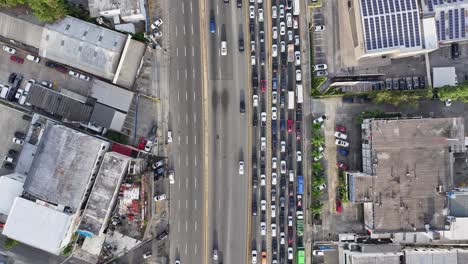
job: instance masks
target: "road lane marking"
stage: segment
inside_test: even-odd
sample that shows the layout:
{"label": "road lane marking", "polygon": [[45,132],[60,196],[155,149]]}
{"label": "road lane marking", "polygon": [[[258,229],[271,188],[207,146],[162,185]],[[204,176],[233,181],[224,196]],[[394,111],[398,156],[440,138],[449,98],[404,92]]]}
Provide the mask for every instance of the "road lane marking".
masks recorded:
{"label": "road lane marking", "polygon": [[193,13],[192,2],[191,0],[190,3],[190,12]]}
{"label": "road lane marking", "polygon": [[194,137],[194,145],[196,145],[197,139],[196,134]]}
{"label": "road lane marking", "polygon": [[188,154],[186,157],[186,165],[188,168]]}
{"label": "road lane marking", "polygon": [[197,116],[194,112],[194,124],[196,124],[197,118]]}
{"label": "road lane marking", "polygon": [[188,99],[188,91],[186,91],[186,97],[185,98],[187,103]]}
{"label": "road lane marking", "polygon": [[218,26],[217,34],[219,38],[220,35],[220,26]]}
{"label": "road lane marking", "polygon": [[180,113],[178,113],[178,116],[177,121],[179,125],[180,123]]}
{"label": "road lane marking", "polygon": [[178,233],[180,233],[180,219],[178,222]]}
{"label": "road lane marking", "polygon": [[192,68],[192,75],[193,77],[191,78],[195,79],[195,70],[196,69]]}
{"label": "road lane marking", "polygon": [[187,49],[185,45],[184,48],[184,56],[187,56]]}
{"label": "road lane marking", "polygon": [[178,28],[176,24],[175,29],[175,35],[178,36]]}
{"label": "road lane marking", "polygon": [[[194,165],[196,168],[197,164],[197,156],[194,156]],[[195,189],[196,187],[196,177],[195,179]]]}
{"label": "road lane marking", "polygon": [[[180,209],[181,204],[179,199],[178,201],[178,209]],[[180,187],[180,180],[179,182],[179,189]]]}
{"label": "road lane marking", "polygon": [[184,2],[182,0],[182,12],[184,15]]}
{"label": "road lane marking", "polygon": [[195,233],[197,231],[197,227],[198,225],[196,220],[195,222],[195,227],[194,225]]}
{"label": "road lane marking", "polygon": [[193,24],[191,24],[191,34],[194,35]]}
{"label": "road lane marking", "polygon": [[188,146],[188,134],[186,137],[186,143]]}
{"label": "road lane marking", "polygon": [[197,255],[198,249],[198,247],[196,243],[194,249],[194,254]]}
{"label": "road lane marking", "polygon": [[177,80],[180,80],[179,71],[179,69],[177,69]]}
{"label": "road lane marking", "polygon": [[178,102],[180,102],[180,93],[178,90],[177,97]]}
{"label": "road lane marking", "polygon": [[184,36],[186,33],[186,29],[184,24],[183,26],[183,30]]}
{"label": "road lane marking", "polygon": [[218,200],[218,208],[221,209],[221,200]]}
{"label": "road lane marking", "polygon": [[[196,190],[197,188],[197,179],[195,176],[194,181],[194,186]],[[195,199],[195,203],[196,205],[196,201]],[[196,156],[195,157],[196,159]]]}
{"label": "road lane marking", "polygon": [[185,79],[187,79],[188,75],[187,69],[185,69]]}
{"label": "road lane marking", "polygon": [[195,99],[196,95],[195,91],[193,91],[193,101],[197,101]]}
{"label": "road lane marking", "polygon": [[192,47],[192,56],[196,55],[194,53],[194,47],[192,45],[191,49]]}
{"label": "road lane marking", "polygon": [[[180,156],[178,156],[178,164],[180,167]],[[179,183],[179,190],[180,188],[180,181],[178,181]]]}
{"label": "road lane marking", "polygon": [[217,3],[216,8],[216,13],[218,16],[219,12],[219,6]]}
{"label": "road lane marking", "polygon": [[188,114],[186,114],[186,124],[188,124]]}
{"label": "road lane marking", "polygon": [[178,136],[178,143],[180,146],[180,136]]}
{"label": "road lane marking", "polygon": [[197,207],[197,200],[194,200],[194,208],[196,211]]}
{"label": "road lane marking", "polygon": [[179,51],[177,47],[176,50],[176,56],[179,56]]}
{"label": "road lane marking", "polygon": [[188,230],[188,221],[186,219],[185,223],[186,229],[186,233]]}
{"label": "road lane marking", "polygon": [[187,256],[187,242],[185,245],[185,253]]}
{"label": "road lane marking", "polygon": [[222,76],[221,73],[221,68],[218,68],[218,71],[219,77]]}
{"label": "road lane marking", "polygon": [[188,209],[188,200],[186,200],[186,209]]}

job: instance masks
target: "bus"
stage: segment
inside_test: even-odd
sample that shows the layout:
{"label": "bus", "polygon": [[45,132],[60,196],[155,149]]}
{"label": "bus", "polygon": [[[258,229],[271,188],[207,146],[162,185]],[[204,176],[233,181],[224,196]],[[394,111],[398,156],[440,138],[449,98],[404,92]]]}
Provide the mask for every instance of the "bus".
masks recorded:
{"label": "bus", "polygon": [[304,264],[305,262],[305,253],[304,248],[297,248],[297,259],[296,257],[297,262],[295,263],[300,264]]}
{"label": "bus", "polygon": [[297,16],[300,14],[300,1],[298,0],[294,0],[293,9],[293,13],[296,17]]}
{"label": "bus", "polygon": [[296,92],[297,100],[297,104],[302,104],[303,102],[303,89],[302,84],[298,84],[297,86],[296,84]]}

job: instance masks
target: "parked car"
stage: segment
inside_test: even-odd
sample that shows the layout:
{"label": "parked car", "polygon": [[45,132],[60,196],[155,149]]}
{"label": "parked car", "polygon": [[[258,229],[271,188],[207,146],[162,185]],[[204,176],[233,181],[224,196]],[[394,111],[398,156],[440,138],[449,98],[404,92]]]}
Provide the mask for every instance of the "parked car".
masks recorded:
{"label": "parked car", "polygon": [[24,140],[16,138],[17,137],[13,137],[12,142],[19,145],[23,145],[24,144]]}
{"label": "parked car", "polygon": [[162,240],[168,237],[168,232],[165,230],[163,231],[156,236],[157,240],[161,241]]}
{"label": "parked car", "polygon": [[317,64],[315,65],[314,66],[314,71],[323,70],[327,70],[327,65],[325,64]]}
{"label": "parked car", "polygon": [[336,131],[344,133],[346,133],[346,127],[342,125],[336,125],[335,130]]}
{"label": "parked car", "polygon": [[15,54],[16,52],[16,50],[15,49],[8,46],[3,46],[3,50],[11,54]]}
{"label": "parked car", "polygon": [[167,198],[166,194],[162,194],[154,196],[154,201],[159,201],[166,200]]}
{"label": "parked car", "polygon": [[40,58],[36,56],[29,54],[26,56],[26,59],[33,62],[38,63],[40,62]]}
{"label": "parked car", "polygon": [[345,140],[347,139],[347,135],[341,132],[336,131],[334,134],[335,137],[341,139]]}
{"label": "parked car", "polygon": [[324,183],[319,185],[315,188],[320,191],[321,190],[325,189],[326,188],[326,184]]}
{"label": "parked car", "polygon": [[338,146],[337,151],[338,153],[344,156],[347,156],[349,153],[346,149],[339,147]]}
{"label": "parked car", "polygon": [[16,62],[20,64],[23,64],[24,63],[24,59],[15,55],[11,55],[10,58],[11,61]]}
{"label": "parked car", "polygon": [[327,118],[326,115],[323,115],[313,120],[313,122],[314,124],[318,124],[324,122],[326,119]]}
{"label": "parked car", "polygon": [[316,25],[318,26],[314,26],[314,32],[321,32],[325,30],[325,26],[323,25]]}
{"label": "parked car", "polygon": [[69,75],[73,77],[79,78],[80,74],[78,72],[71,70],[68,72],[68,76]]}
{"label": "parked car", "polygon": [[342,203],[340,199],[336,199],[336,212],[341,213],[342,211]]}
{"label": "parked car", "polygon": [[153,30],[158,29],[161,25],[162,27],[163,22],[164,21],[160,18],[158,19],[151,24],[151,29]]}
{"label": "parked car", "polygon": [[340,139],[336,139],[335,142],[335,143],[337,146],[348,147],[349,145],[350,144],[346,141]]}
{"label": "parked car", "polygon": [[41,81],[41,85],[47,88],[52,88],[53,86],[54,85],[50,82],[46,81]]}
{"label": "parked car", "polygon": [[338,161],[337,164],[338,168],[343,169],[345,171],[347,171],[349,167],[344,163],[340,161]]}

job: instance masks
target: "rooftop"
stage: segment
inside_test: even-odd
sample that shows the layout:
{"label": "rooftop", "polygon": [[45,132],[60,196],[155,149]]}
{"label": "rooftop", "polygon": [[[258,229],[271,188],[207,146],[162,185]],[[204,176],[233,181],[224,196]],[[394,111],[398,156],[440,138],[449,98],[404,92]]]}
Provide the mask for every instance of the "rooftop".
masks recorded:
{"label": "rooftop", "polygon": [[372,210],[373,221],[367,224],[373,229],[379,231],[404,231],[425,230],[425,224],[430,224],[433,229],[443,229],[446,215],[447,197],[442,193],[437,192],[440,187],[442,192],[452,190],[453,186],[452,174],[453,152],[464,151],[464,123],[463,118],[438,118],[432,119],[378,120],[365,120],[362,126],[363,130],[363,139],[368,140],[371,147],[371,156],[362,158],[371,160],[373,175],[374,180],[369,192],[373,203],[371,207],[364,207]]}
{"label": "rooftop", "polygon": [[25,191],[38,198],[53,203],[71,207],[74,211],[79,207],[94,169],[99,153],[109,143],[99,139],[60,125],[54,124],[49,122],[45,127],[41,141],[36,152],[34,160],[24,186]]}
{"label": "rooftop", "polygon": [[437,38],[442,42],[459,41],[466,38],[466,26],[465,22],[467,13],[466,15],[465,9],[468,8],[468,2],[462,0],[458,1],[454,0],[445,1],[441,0],[424,0],[420,2],[422,2],[424,12],[426,12],[434,15],[436,22]]}
{"label": "rooftop", "polygon": [[14,199],[22,194],[23,190],[23,183],[7,176],[1,176],[0,179],[0,214],[8,215],[12,206]]}
{"label": "rooftop", "polygon": [[450,216],[459,217],[468,217],[468,193],[464,192],[454,192],[454,193],[451,197],[450,195],[449,204],[449,214]]}
{"label": "rooftop", "polygon": [[457,82],[456,70],[455,72],[455,67],[434,67],[433,70],[433,87],[436,88],[446,86],[456,86],[458,81]]}
{"label": "rooftop", "polygon": [[126,174],[127,168],[130,158],[121,154],[114,152],[109,152],[104,155],[101,167],[99,171],[92,191],[89,198],[79,229],[85,231],[98,235],[103,232],[107,225],[108,220],[119,191],[120,184],[124,175]]}
{"label": "rooftop", "polygon": [[119,10],[120,16],[128,16],[128,15],[144,13],[144,6],[140,6],[144,3],[139,0],[89,0],[88,3],[91,18],[92,17],[98,17],[103,15],[104,11]]}
{"label": "rooftop", "polygon": [[71,223],[71,216],[48,207],[38,204],[26,199],[18,197],[14,200],[13,205],[3,231],[3,235],[18,241],[43,250],[55,254],[59,254],[61,249],[61,242],[65,235]]}

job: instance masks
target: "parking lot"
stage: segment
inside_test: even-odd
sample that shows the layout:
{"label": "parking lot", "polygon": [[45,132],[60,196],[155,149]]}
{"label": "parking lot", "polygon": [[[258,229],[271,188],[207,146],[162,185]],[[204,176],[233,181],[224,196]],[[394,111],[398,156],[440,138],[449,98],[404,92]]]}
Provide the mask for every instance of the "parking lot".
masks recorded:
{"label": "parking lot", "polygon": [[[12,139],[14,138],[15,132],[19,132],[25,134],[27,133],[30,121],[22,118],[24,113],[14,109],[5,106],[0,104],[0,123],[4,125],[1,126],[0,139],[0,145],[3,146],[0,150],[0,155],[2,158],[2,165],[0,169],[0,175],[5,175],[13,172],[13,170],[5,168],[5,158],[10,149],[17,152],[16,157],[12,162],[6,162],[9,163],[16,164],[16,159],[20,154],[22,147],[21,145],[13,143]],[[13,154],[8,156],[14,156]]]}

